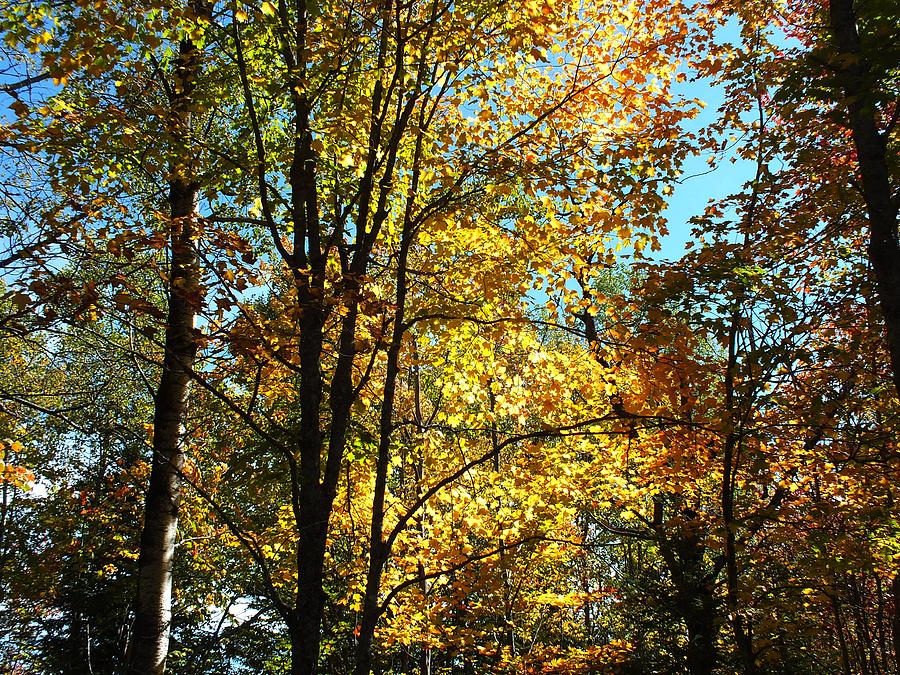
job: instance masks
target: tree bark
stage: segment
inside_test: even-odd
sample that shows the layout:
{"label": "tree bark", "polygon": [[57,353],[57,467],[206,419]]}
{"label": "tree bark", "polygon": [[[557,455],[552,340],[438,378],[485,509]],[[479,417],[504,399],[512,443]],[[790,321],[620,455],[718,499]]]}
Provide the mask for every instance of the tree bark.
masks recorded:
{"label": "tree bark", "polygon": [[[372,664],[372,650],[375,628],[383,610],[379,597],[382,575],[391,552],[392,538],[384,536],[385,503],[390,456],[390,442],[393,429],[394,404],[400,368],[400,354],[405,333],[406,307],[408,288],[408,259],[415,236],[414,209],[420,179],[423,133],[417,133],[412,163],[412,179],[408,190],[399,245],[396,275],[396,301],[393,317],[393,329],[388,350],[379,425],[379,440],[370,527],[370,552],[361,622],[357,641],[355,675],[369,675]],[[390,184],[382,179],[376,212],[373,218],[373,231],[377,232],[387,217],[386,200]],[[398,118],[396,129],[404,129],[409,121],[417,97],[409,98]],[[388,149],[385,176],[393,175],[399,147],[395,139]],[[425,127],[424,107],[420,110],[419,127]],[[422,86],[424,69],[420,69],[417,78],[417,87]]]}
{"label": "tree bark", "polygon": [[[199,297],[199,262],[192,242],[197,207],[198,187],[184,176],[184,169],[175,162],[168,198],[171,226],[168,308],[165,335],[165,350],[161,378],[155,395],[152,468],[145,500],[144,522],[140,543],[138,593],[128,672],[152,675],[164,674],[168,649],[172,610],[173,565],[181,494],[181,473],[184,462],[184,437],[190,378],[198,347],[194,327]],[[198,68],[198,51],[193,43],[186,41],[181,44],[174,80],[175,91],[171,100],[173,141],[186,136],[190,125],[189,106]]]}
{"label": "tree bark", "polygon": [[679,603],[679,608],[684,618],[688,634],[687,660],[688,670],[692,675],[708,675],[713,672],[716,661],[715,637],[717,632],[715,628],[714,621],[712,595],[701,589],[694,589],[692,598],[683,600],[686,604]]}
{"label": "tree bark", "polygon": [[407,262],[413,235],[409,208],[407,210],[398,259],[396,304],[394,314],[394,328],[391,343],[387,353],[387,362],[379,429],[379,445],[376,466],[376,476],[373,494],[373,508],[370,526],[370,555],[360,632],[357,644],[355,675],[368,675],[371,668],[372,656],[371,651],[375,628],[382,609],[378,599],[382,574],[390,552],[390,545],[383,536],[385,498],[387,490],[387,478],[390,460],[390,442],[393,425],[394,402],[399,371],[399,358],[404,334],[405,308],[407,289]]}
{"label": "tree bark", "polygon": [[[893,381],[896,392],[900,397],[900,244],[898,240],[898,209],[892,198],[891,178],[887,160],[887,139],[878,129],[874,96],[876,81],[863,51],[857,27],[857,18],[853,0],[829,0],[829,16],[838,72],[855,148],[869,224],[868,256],[875,279],[876,292],[885,324],[888,350],[890,355]],[[895,577],[892,588],[894,598],[893,635],[896,667],[900,672],[900,613],[896,604],[900,599],[900,577]]]}
{"label": "tree bark", "polygon": [[740,306],[737,302],[731,318],[728,346],[728,359],[725,380],[726,393],[725,398],[725,408],[728,430],[724,443],[722,458],[723,470],[721,493],[722,518],[725,531],[724,551],[726,578],[726,603],[735,640],[743,666],[743,670],[746,675],[755,675],[757,671],[751,635],[744,620],[739,601],[739,579],[736,537],[736,523],[734,510],[736,476],[738,468],[737,463],[741,439],[738,429],[738,416],[735,387],[738,364],[738,346],[737,341],[740,328]]}
{"label": "tree bark", "polygon": [[[717,659],[716,638],[718,631],[715,621],[716,615],[715,600],[709,580],[703,566],[704,547],[700,539],[696,524],[692,523],[685,527],[682,539],[673,543],[676,556],[670,556],[670,560],[676,560],[674,567],[670,564],[670,572],[673,576],[677,592],[676,608],[684,620],[688,635],[687,662],[689,672],[693,675],[708,675],[713,672]],[[689,518],[697,514],[686,514]]]}
{"label": "tree bark", "polygon": [[693,675],[710,675],[714,670],[718,657],[716,642],[718,630],[716,599],[713,592],[714,578],[704,567],[705,546],[697,513],[688,508],[682,508],[680,515],[686,520],[681,526],[681,531],[673,536],[667,536],[664,521],[664,507],[660,500],[654,499],[653,527],[658,536],[657,545],[671,577],[674,587],[674,610],[681,618],[687,630],[688,642],[686,652],[687,671]]}
{"label": "tree bark", "polygon": [[892,636],[893,646],[894,666],[897,672],[900,672],[900,575],[896,575],[892,581],[891,587],[892,603]]}
{"label": "tree bark", "polygon": [[835,623],[835,628],[837,635],[840,648],[842,671],[844,675],[851,675],[850,660],[849,653],[844,632],[844,626],[841,614],[840,601],[836,590],[830,597]]}
{"label": "tree bark", "polygon": [[830,20],[839,76],[855,148],[869,223],[868,256],[874,273],[876,290],[885,324],[895,389],[900,396],[900,244],[898,240],[898,210],[892,199],[891,179],[887,159],[887,140],[878,129],[874,94],[877,83],[862,49],[860,37],[856,25],[856,15],[853,0],[829,0]]}
{"label": "tree bark", "polygon": [[321,488],[305,490],[301,498],[301,527],[298,533],[297,556],[297,567],[298,577],[295,610],[295,623],[290,627],[291,647],[291,675],[313,675],[318,672],[321,638],[321,626],[326,597],[323,584],[323,574],[327,531],[332,501],[322,495]]}

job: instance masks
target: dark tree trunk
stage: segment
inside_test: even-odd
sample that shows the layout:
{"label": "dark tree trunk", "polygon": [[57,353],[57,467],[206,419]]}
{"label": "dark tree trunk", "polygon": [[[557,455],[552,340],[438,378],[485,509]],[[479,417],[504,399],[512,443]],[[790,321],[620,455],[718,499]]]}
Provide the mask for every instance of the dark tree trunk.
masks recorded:
{"label": "dark tree trunk", "polygon": [[[726,579],[726,603],[740,658],[746,675],[755,675],[757,671],[751,633],[745,622],[739,602],[739,575],[737,553],[735,510],[735,486],[738,467],[737,462],[741,440],[738,429],[738,416],[735,387],[738,365],[738,335],[740,328],[740,305],[736,304],[731,318],[728,346],[728,358],[725,381],[725,408],[729,430],[725,439],[722,456],[723,470],[721,497],[722,518],[725,531],[724,552]],[[751,214],[755,208],[751,205]]]}
{"label": "dark tree trunk", "polygon": [[322,438],[320,423],[323,383],[320,357],[323,338],[321,303],[318,297],[320,275],[308,279],[298,278],[298,291],[303,307],[299,351],[301,368],[300,403],[301,416],[299,432],[300,463],[297,496],[299,509],[297,527],[297,588],[294,613],[295,620],[291,630],[292,675],[311,675],[317,672],[320,644],[321,622],[325,599],[323,587],[323,569],[326,538],[331,501],[326,499],[320,482]]}
{"label": "dark tree trunk", "polygon": [[[887,138],[878,130],[876,104],[874,98],[877,82],[863,50],[857,27],[857,18],[853,0],[829,0],[829,16],[838,72],[857,156],[863,192],[869,223],[868,257],[874,274],[876,291],[885,324],[895,390],[900,396],[900,244],[898,240],[898,209],[892,198],[891,178],[887,160]],[[892,587],[894,603],[893,636],[896,667],[900,672],[900,613],[897,606],[900,599],[900,577],[895,577]]]}
{"label": "dark tree trunk", "polygon": [[[284,34],[282,56],[288,72],[293,108],[294,150],[288,177],[293,228],[291,245],[286,245],[269,205],[266,168],[269,164],[248,78],[238,24],[234,22],[235,52],[247,112],[253,129],[262,212],[276,248],[294,277],[300,311],[300,418],[294,452],[290,453],[292,502],[297,530],[297,587],[294,607],[286,615],[291,641],[292,675],[314,675],[318,668],[325,597],[323,579],[327,535],[347,439],[352,407],[362,384],[354,382],[354,360],[362,285],[366,277],[380,230],[389,215],[388,198],[392,191],[400,144],[420,94],[410,94],[395,115],[389,115],[396,91],[376,77],[372,93],[368,146],[363,175],[351,203],[356,202],[355,233],[348,232],[343,218],[338,218],[330,231],[320,223],[319,190],[316,173],[318,159],[310,123],[311,105],[306,93],[307,35],[311,21],[302,2],[297,5],[290,37]],[[393,51],[391,18],[394,2],[384,2],[378,38],[377,72],[403,73],[407,67],[405,46]],[[380,610],[377,601],[378,586],[388,544],[373,546],[369,577],[374,596],[367,589],[363,625],[374,627]],[[325,372],[321,366],[325,320],[333,311],[336,297],[341,305],[342,314],[336,351],[337,361]],[[340,260],[342,275],[340,292],[326,291],[326,280],[335,252]],[[389,428],[393,393],[386,388],[384,404]],[[371,629],[361,630],[358,643],[371,642]],[[415,92],[421,92],[426,67],[421,67]],[[384,494],[385,480],[380,476],[375,494]],[[381,541],[381,519],[371,527]],[[379,458],[387,454],[387,445],[379,449]],[[383,521],[383,508],[374,511]],[[345,238],[351,234],[354,241],[350,246]]]}
{"label": "dark tree trunk", "polygon": [[688,669],[691,675],[708,675],[713,672],[716,661],[715,636],[717,632],[713,621],[712,604],[711,594],[704,593],[702,589],[696,589],[692,598],[684,600],[685,604],[679,606],[684,617],[688,635],[687,660]]}
{"label": "dark tree trunk", "polygon": [[383,537],[384,507],[387,489],[387,477],[390,460],[390,440],[393,427],[393,411],[397,380],[399,373],[399,359],[404,332],[405,308],[407,288],[407,261],[412,238],[412,225],[407,211],[400,247],[397,274],[397,297],[394,315],[394,329],[390,346],[388,350],[383,400],[380,421],[380,433],[373,501],[373,509],[370,533],[370,555],[360,632],[357,647],[356,675],[369,675],[372,662],[372,644],[376,625],[382,610],[379,600],[382,573],[390,552],[390,545]]}
{"label": "dark tree trunk", "polygon": [[[197,350],[194,322],[200,295],[198,259],[192,241],[196,214],[198,187],[183,176],[170,180],[168,201],[172,227],[168,306],[162,374],[155,397],[152,469],[145,501],[144,521],[140,544],[138,594],[129,665],[129,672],[151,675],[162,674],[165,670],[170,630],[174,556],[181,492],[181,472],[184,461],[184,430],[190,379]],[[183,41],[175,74],[176,93],[171,100],[173,115],[172,128],[173,140],[187,133],[190,123],[189,107],[198,65],[198,55],[195,45]]]}
{"label": "dark tree trunk", "polygon": [[850,675],[851,673],[849,652],[846,641],[845,634],[844,625],[841,613],[841,609],[837,591],[830,595],[830,596],[836,631],[840,648],[842,671],[844,675]]}
{"label": "dark tree trunk", "polygon": [[897,230],[897,207],[892,200],[891,180],[887,159],[887,140],[878,129],[874,96],[877,83],[862,49],[856,26],[856,17],[853,0],[830,0],[829,6],[831,26],[840,79],[857,157],[869,223],[869,244],[868,253],[875,279],[876,290],[885,323],[895,388],[900,395],[900,247]]}
{"label": "dark tree trunk", "polygon": [[[379,597],[383,572],[391,552],[392,536],[385,538],[383,534],[388,471],[390,460],[390,442],[393,429],[394,403],[400,369],[400,356],[405,330],[405,315],[408,287],[408,258],[415,234],[414,209],[420,176],[420,163],[422,151],[422,134],[418,133],[412,163],[413,169],[411,183],[407,197],[399,246],[396,275],[396,303],[393,316],[393,329],[388,350],[381,411],[379,422],[379,442],[370,528],[370,552],[361,623],[357,642],[355,675],[369,675],[372,665],[372,650],[375,628],[383,610]],[[386,202],[389,185],[382,180],[377,208],[373,221],[373,231],[378,231],[387,215]],[[395,144],[390,147],[386,164],[386,175],[393,175],[398,148]],[[400,128],[405,127],[414,108],[407,104],[398,124]],[[424,71],[419,70],[418,81],[421,86]],[[420,116],[419,123],[424,126],[425,119]]]}
{"label": "dark tree trunk", "polygon": [[671,537],[666,538],[662,502],[658,500],[654,502],[654,516],[653,525],[660,536],[658,540],[659,550],[671,576],[675,589],[674,610],[682,619],[687,630],[688,643],[686,653],[688,671],[693,675],[708,675],[713,672],[718,659],[716,640],[718,633],[717,610],[713,587],[714,581],[711,574],[705,569],[704,560],[705,545],[703,541],[698,514],[690,509],[681,509],[681,516],[685,519],[680,532]]}
{"label": "dark tree trunk", "polygon": [[311,489],[311,494],[304,494],[301,503],[302,522],[309,523],[308,527],[301,529],[298,538],[297,563],[298,579],[295,610],[295,621],[290,631],[291,643],[291,675],[313,675],[318,672],[318,664],[320,652],[322,618],[326,597],[323,585],[323,573],[330,502],[327,507],[323,506],[324,499]]}
{"label": "dark tree trunk", "polygon": [[688,670],[693,675],[708,675],[713,672],[717,659],[716,639],[717,633],[715,599],[703,567],[703,546],[691,533],[687,533],[684,540],[676,544],[678,555],[678,569],[673,575],[677,591],[676,602],[676,609],[683,619],[688,634],[687,659]]}
{"label": "dark tree trunk", "polygon": [[746,675],[755,675],[758,671],[756,664],[756,657],[749,625],[745,621],[738,600],[738,573],[735,536],[733,530],[733,525],[729,524],[729,528],[726,534],[725,548],[726,568],[726,598],[731,618],[731,625],[740,657],[743,665],[743,670]]}
{"label": "dark tree trunk", "polygon": [[184,419],[186,415],[190,376],[197,348],[193,327],[197,287],[197,264],[191,241],[192,219],[196,202],[196,189],[176,180],[170,187],[170,199],[174,230],[173,234],[168,318],[163,370],[155,401],[152,469],[146,497],[144,523],[140,544],[138,597],[129,669],[135,673],[164,673],[171,617],[172,574],[181,487],[180,473],[183,466]]}
{"label": "dark tree trunk", "polygon": [[892,637],[893,643],[894,665],[897,672],[900,672],[900,575],[896,575],[892,581],[891,585],[892,605]]}

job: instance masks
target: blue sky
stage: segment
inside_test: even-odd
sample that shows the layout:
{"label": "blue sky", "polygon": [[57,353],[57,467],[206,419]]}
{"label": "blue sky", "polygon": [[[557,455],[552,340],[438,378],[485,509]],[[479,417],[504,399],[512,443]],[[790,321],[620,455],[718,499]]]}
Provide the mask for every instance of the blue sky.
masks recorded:
{"label": "blue sky", "polygon": [[[681,182],[676,185],[664,215],[668,223],[669,235],[659,238],[662,249],[658,256],[668,258],[677,258],[684,250],[685,245],[691,238],[691,226],[688,221],[693,216],[701,214],[706,204],[711,200],[717,200],[739,191],[742,185],[754,177],[755,167],[752,162],[738,158],[733,163],[728,159],[720,160],[712,171],[704,156],[691,157],[683,166],[683,174]],[[711,115],[715,115],[715,109],[711,105],[712,111]]]}
{"label": "blue sky", "polygon": [[[756,168],[753,162],[742,159],[733,154],[725,154],[712,169],[707,162],[708,156],[692,157],[683,164],[681,182],[675,186],[664,215],[668,222],[669,235],[660,238],[662,250],[653,257],[673,259],[678,258],[684,251],[684,246],[691,238],[691,226],[688,221],[693,216],[701,214],[708,201],[721,199],[739,191],[744,183],[754,178]],[[688,97],[701,99],[707,105],[689,126],[689,130],[697,130],[714,122],[719,114],[718,110],[724,101],[724,87],[713,85],[708,79],[678,85],[676,92]],[[736,21],[732,19],[718,31],[717,39],[721,43],[736,43],[740,41],[739,28]]]}

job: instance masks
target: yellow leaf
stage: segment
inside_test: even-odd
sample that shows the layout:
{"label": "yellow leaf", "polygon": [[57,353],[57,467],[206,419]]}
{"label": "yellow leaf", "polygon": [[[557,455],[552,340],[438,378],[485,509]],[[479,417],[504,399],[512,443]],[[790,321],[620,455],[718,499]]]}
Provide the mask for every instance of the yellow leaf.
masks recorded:
{"label": "yellow leaf", "polygon": [[271,16],[275,16],[276,12],[276,8],[275,5],[267,0],[267,1],[263,2],[261,9],[264,15]]}

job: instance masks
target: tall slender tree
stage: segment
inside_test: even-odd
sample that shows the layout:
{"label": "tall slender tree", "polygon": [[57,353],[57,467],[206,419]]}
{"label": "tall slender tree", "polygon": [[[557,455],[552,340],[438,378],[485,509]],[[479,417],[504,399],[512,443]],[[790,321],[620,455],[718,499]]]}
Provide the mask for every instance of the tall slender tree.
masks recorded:
{"label": "tall slender tree", "polygon": [[[868,253],[886,331],[886,338],[895,388],[900,396],[900,235],[898,231],[898,202],[897,123],[900,106],[895,80],[897,76],[898,36],[897,22],[900,16],[892,3],[862,2],[851,0],[829,0],[828,11],[833,52],[829,55],[828,68],[833,69],[839,104],[846,112],[846,118],[856,152],[856,161],[869,224]],[[865,31],[865,41],[860,34],[860,28]]]}
{"label": "tall slender tree", "polygon": [[191,375],[198,349],[195,321],[202,300],[200,263],[196,248],[199,186],[194,158],[185,156],[183,150],[191,148],[193,96],[201,69],[200,52],[193,40],[182,39],[168,88],[170,161],[167,199],[170,223],[170,263],[167,277],[168,291],[162,369],[154,400],[152,468],[147,489],[140,547],[137,600],[129,664],[130,672],[158,675],[165,671],[171,625],[174,558],[182,487],[181,472],[184,466],[185,430]]}

